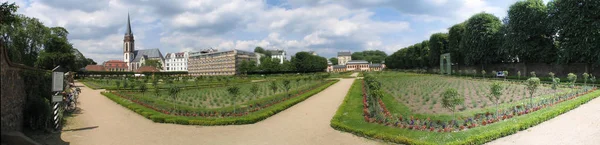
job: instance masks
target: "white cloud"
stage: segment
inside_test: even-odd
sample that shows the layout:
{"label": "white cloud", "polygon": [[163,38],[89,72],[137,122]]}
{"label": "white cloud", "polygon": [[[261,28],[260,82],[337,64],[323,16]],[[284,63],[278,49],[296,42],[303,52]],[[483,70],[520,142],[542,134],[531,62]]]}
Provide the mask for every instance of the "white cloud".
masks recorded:
{"label": "white cloud", "polygon": [[[135,35],[137,49],[152,48],[160,48],[163,53],[211,48],[251,50],[257,46],[276,49],[287,49],[290,56],[299,51],[315,51],[323,56],[332,56],[340,50],[360,51],[370,49],[382,49],[390,54],[403,46],[422,41],[421,37],[447,28],[433,27],[418,31],[418,35],[401,37],[397,40],[384,39],[385,35],[398,34],[415,31],[412,24],[417,21],[433,23],[442,23],[450,25],[465,20],[473,14],[484,11],[503,16],[508,6],[491,6],[490,1],[472,0],[436,0],[414,1],[379,0],[351,0],[347,1],[327,0],[289,0],[278,6],[269,6],[264,0],[185,0],[163,1],[129,0],[112,0],[84,3],[64,1],[41,0],[19,1],[15,1],[21,6],[18,12],[41,20],[45,25],[66,27],[70,32],[69,39],[83,54],[100,62],[110,59],[120,59],[127,14],[131,13],[133,31]],[[405,16],[411,17],[410,21],[400,20],[389,20],[381,21],[372,19],[376,14],[372,8],[385,7],[393,8]]]}

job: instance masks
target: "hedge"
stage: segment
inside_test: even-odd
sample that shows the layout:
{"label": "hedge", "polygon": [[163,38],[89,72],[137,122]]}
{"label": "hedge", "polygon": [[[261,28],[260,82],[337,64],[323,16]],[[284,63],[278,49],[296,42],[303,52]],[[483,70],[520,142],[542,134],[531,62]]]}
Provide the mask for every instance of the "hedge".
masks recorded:
{"label": "hedge", "polygon": [[318,88],[312,90],[297,97],[292,98],[286,101],[276,104],[272,106],[249,114],[241,117],[229,117],[217,118],[195,117],[182,116],[170,115],[164,114],[125,99],[108,92],[100,93],[117,103],[155,122],[162,123],[168,123],[190,125],[205,125],[209,126],[214,125],[229,125],[250,124],[255,123],[261,121],[286,109],[300,102],[301,102],[325,89],[339,81],[339,80],[328,82],[328,83]]}
{"label": "hedge", "polygon": [[362,115],[362,98],[360,85],[359,81],[355,81],[344,101],[340,106],[330,125],[337,130],[348,132],[364,137],[377,139],[395,143],[408,144],[482,144],[504,136],[512,134],[543,122],[575,108],[591,100],[600,96],[600,91],[596,91],[558,104],[552,107],[539,110],[526,115],[516,116],[510,119],[484,126],[477,127],[463,131],[447,133],[417,131],[400,128],[390,127],[378,124],[365,122]]}

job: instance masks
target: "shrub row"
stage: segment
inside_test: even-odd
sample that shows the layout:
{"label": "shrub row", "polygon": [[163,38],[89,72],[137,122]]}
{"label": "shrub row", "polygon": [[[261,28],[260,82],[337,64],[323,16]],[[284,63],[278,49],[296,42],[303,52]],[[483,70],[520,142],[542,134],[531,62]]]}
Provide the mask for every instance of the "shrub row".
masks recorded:
{"label": "shrub row", "polygon": [[312,90],[299,96],[280,103],[274,105],[268,108],[263,109],[241,117],[230,117],[214,118],[194,117],[182,116],[170,115],[164,114],[130,101],[126,99],[119,97],[111,93],[106,92],[102,92],[102,94],[110,99],[123,106],[155,122],[162,123],[169,123],[189,125],[221,125],[244,124],[251,124],[263,120],[296,104],[303,101],[308,98],[318,93],[332,85],[336,83],[339,80],[335,80],[327,83],[327,84],[320,87]]}
{"label": "shrub row", "polygon": [[362,106],[361,102],[362,98],[360,84],[358,79],[353,85],[344,101],[331,121],[331,126],[338,130],[352,133],[357,135],[386,141],[395,143],[410,144],[482,144],[504,136],[506,136],[528,128],[555,117],[579,106],[591,100],[600,96],[600,91],[596,91],[558,104],[551,107],[539,110],[526,115],[518,116],[485,126],[473,128],[465,131],[445,133],[416,131],[400,128],[389,127],[384,125],[369,123],[364,121],[362,117]]}

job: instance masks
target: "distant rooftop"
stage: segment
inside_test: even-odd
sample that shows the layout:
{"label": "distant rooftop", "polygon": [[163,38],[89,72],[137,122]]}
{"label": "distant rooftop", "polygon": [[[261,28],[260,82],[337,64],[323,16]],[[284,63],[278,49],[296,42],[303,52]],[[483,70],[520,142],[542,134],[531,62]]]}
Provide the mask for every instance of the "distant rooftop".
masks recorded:
{"label": "distant rooftop", "polygon": [[338,56],[351,56],[352,55],[351,52],[347,51],[349,52],[338,52]]}
{"label": "distant rooftop", "polygon": [[346,63],[348,64],[367,64],[370,63],[364,60],[351,60]]}

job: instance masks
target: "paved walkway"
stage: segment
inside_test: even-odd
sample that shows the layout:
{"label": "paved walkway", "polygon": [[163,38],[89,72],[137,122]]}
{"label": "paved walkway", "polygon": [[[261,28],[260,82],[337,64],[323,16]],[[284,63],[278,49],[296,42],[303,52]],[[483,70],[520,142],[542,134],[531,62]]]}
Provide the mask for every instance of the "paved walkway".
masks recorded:
{"label": "paved walkway", "polygon": [[585,104],[584,104],[577,108],[554,118],[523,131],[518,132],[512,135],[498,139],[487,144],[496,145],[513,145],[511,144],[519,145],[596,145],[600,144],[600,98],[597,98]]}
{"label": "paved walkway", "polygon": [[88,88],[82,88],[82,94],[79,100],[82,112],[71,119],[61,135],[62,140],[74,145],[106,145],[121,144],[126,145],[141,144],[148,145],[159,144],[163,145],[170,144],[216,144],[220,145],[237,144],[251,145],[256,144],[325,144],[329,145],[338,144],[348,145],[371,144],[381,144],[375,141],[332,129],[329,124],[338,107],[342,102],[354,79],[342,79],[341,81],[331,86],[325,90],[294,106],[258,123],[246,125],[214,126],[195,126],[171,124],[155,123],[117,104],[100,94],[101,90],[92,90]]}

